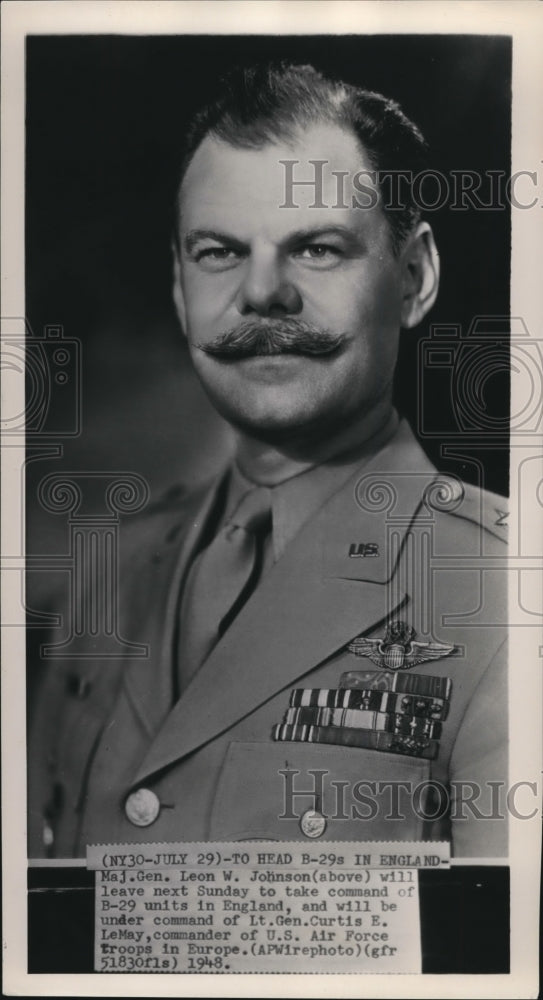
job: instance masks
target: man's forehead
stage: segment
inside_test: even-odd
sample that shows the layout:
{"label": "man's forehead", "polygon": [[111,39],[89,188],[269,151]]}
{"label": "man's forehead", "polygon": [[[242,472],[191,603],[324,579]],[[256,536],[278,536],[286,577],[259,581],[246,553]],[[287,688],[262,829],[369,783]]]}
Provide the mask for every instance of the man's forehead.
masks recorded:
{"label": "man's forehead", "polygon": [[344,224],[351,213],[345,206],[351,206],[353,196],[362,197],[360,187],[376,188],[369,159],[354,134],[332,123],[319,123],[299,131],[292,140],[279,139],[256,149],[238,148],[208,135],[197,150],[187,170],[181,189],[182,226],[184,230],[215,223],[218,216],[231,223],[265,218],[270,222],[275,216],[278,227],[302,225],[296,214],[305,216],[303,224],[307,225],[308,215],[313,226]]}

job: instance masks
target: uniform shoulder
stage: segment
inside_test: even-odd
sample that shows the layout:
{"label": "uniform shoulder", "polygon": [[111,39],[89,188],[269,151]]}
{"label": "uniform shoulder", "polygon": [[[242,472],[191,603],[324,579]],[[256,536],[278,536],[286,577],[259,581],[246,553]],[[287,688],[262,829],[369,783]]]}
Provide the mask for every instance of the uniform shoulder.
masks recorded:
{"label": "uniform shoulder", "polygon": [[440,473],[436,480],[435,500],[430,501],[435,508],[455,518],[459,518],[473,523],[506,544],[507,537],[509,506],[507,498],[469,483],[460,480],[454,476]]}
{"label": "uniform shoulder", "polygon": [[178,510],[180,506],[184,504],[190,494],[189,488],[183,483],[178,483],[162,491],[155,499],[154,498],[141,515],[145,517],[154,516],[174,510]]}
{"label": "uniform shoulder", "polygon": [[189,508],[200,503],[216,481],[218,477],[214,477],[191,485],[183,482],[177,483],[160,492],[141,512],[140,519],[156,518],[183,513]]}
{"label": "uniform shoulder", "polygon": [[150,546],[154,549],[164,543],[171,542],[184,527],[194,521],[201,506],[213,485],[213,480],[192,486],[182,483],[176,484],[163,491],[135,516],[124,521],[123,530],[124,544],[130,549]]}

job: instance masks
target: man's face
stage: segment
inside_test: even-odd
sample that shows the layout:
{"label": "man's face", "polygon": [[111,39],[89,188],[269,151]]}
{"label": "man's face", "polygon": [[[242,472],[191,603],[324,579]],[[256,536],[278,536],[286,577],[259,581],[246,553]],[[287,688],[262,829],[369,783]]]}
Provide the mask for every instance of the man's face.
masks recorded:
{"label": "man's face", "polygon": [[[325,122],[301,132],[297,141],[271,144],[257,150],[237,149],[208,136],[198,148],[185,176],[181,190],[180,251],[177,273],[176,301],[194,365],[215,407],[235,426],[258,438],[273,440],[293,434],[328,435],[372,409],[389,395],[397,353],[403,294],[402,263],[392,252],[390,229],[380,205],[371,209],[339,206],[367,202],[353,183],[356,174],[372,168],[353,134]],[[311,160],[327,160],[323,175],[322,208],[309,207],[315,202],[315,187],[295,185],[291,192],[296,207],[280,208],[287,200],[286,168],[280,160],[295,160],[294,181],[315,178]],[[300,353],[284,352],[271,336],[266,353],[252,351],[253,336],[263,329],[271,332],[286,329],[294,349],[302,333],[317,353],[309,353],[300,341]],[[240,328],[250,348],[236,351],[236,333]],[[234,333],[233,354],[222,353],[219,346]],[[341,196],[334,171],[343,171]],[[206,354],[206,347],[218,346],[218,352]]]}

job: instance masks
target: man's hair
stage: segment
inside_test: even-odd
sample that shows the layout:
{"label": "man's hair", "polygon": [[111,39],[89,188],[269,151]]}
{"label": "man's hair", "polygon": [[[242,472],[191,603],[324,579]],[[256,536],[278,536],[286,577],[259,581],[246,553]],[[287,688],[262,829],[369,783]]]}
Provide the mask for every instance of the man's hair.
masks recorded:
{"label": "man's hair", "polygon": [[[197,112],[189,124],[183,144],[177,202],[178,210],[181,184],[193,156],[204,139],[209,136],[241,149],[258,149],[280,140],[294,140],[301,129],[316,123],[329,122],[344,128],[356,136],[377,176],[384,210],[389,221],[394,251],[398,252],[407,236],[419,221],[420,213],[411,191],[411,181],[426,165],[426,143],[417,126],[408,119],[396,102],[378,93],[328,78],[310,65],[281,63],[238,68],[222,79],[220,96]],[[405,172],[408,178],[401,188],[402,196],[392,205],[384,190],[385,176],[398,171]]]}

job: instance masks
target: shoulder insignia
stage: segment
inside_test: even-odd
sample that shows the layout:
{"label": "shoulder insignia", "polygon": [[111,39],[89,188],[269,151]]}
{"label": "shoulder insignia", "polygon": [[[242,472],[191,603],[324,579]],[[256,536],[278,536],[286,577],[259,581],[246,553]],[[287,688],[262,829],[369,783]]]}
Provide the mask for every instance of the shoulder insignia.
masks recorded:
{"label": "shoulder insignia", "polygon": [[507,499],[502,496],[465,482],[461,482],[456,476],[439,475],[425,494],[425,503],[433,510],[471,521],[505,542],[507,541],[508,516]]}

